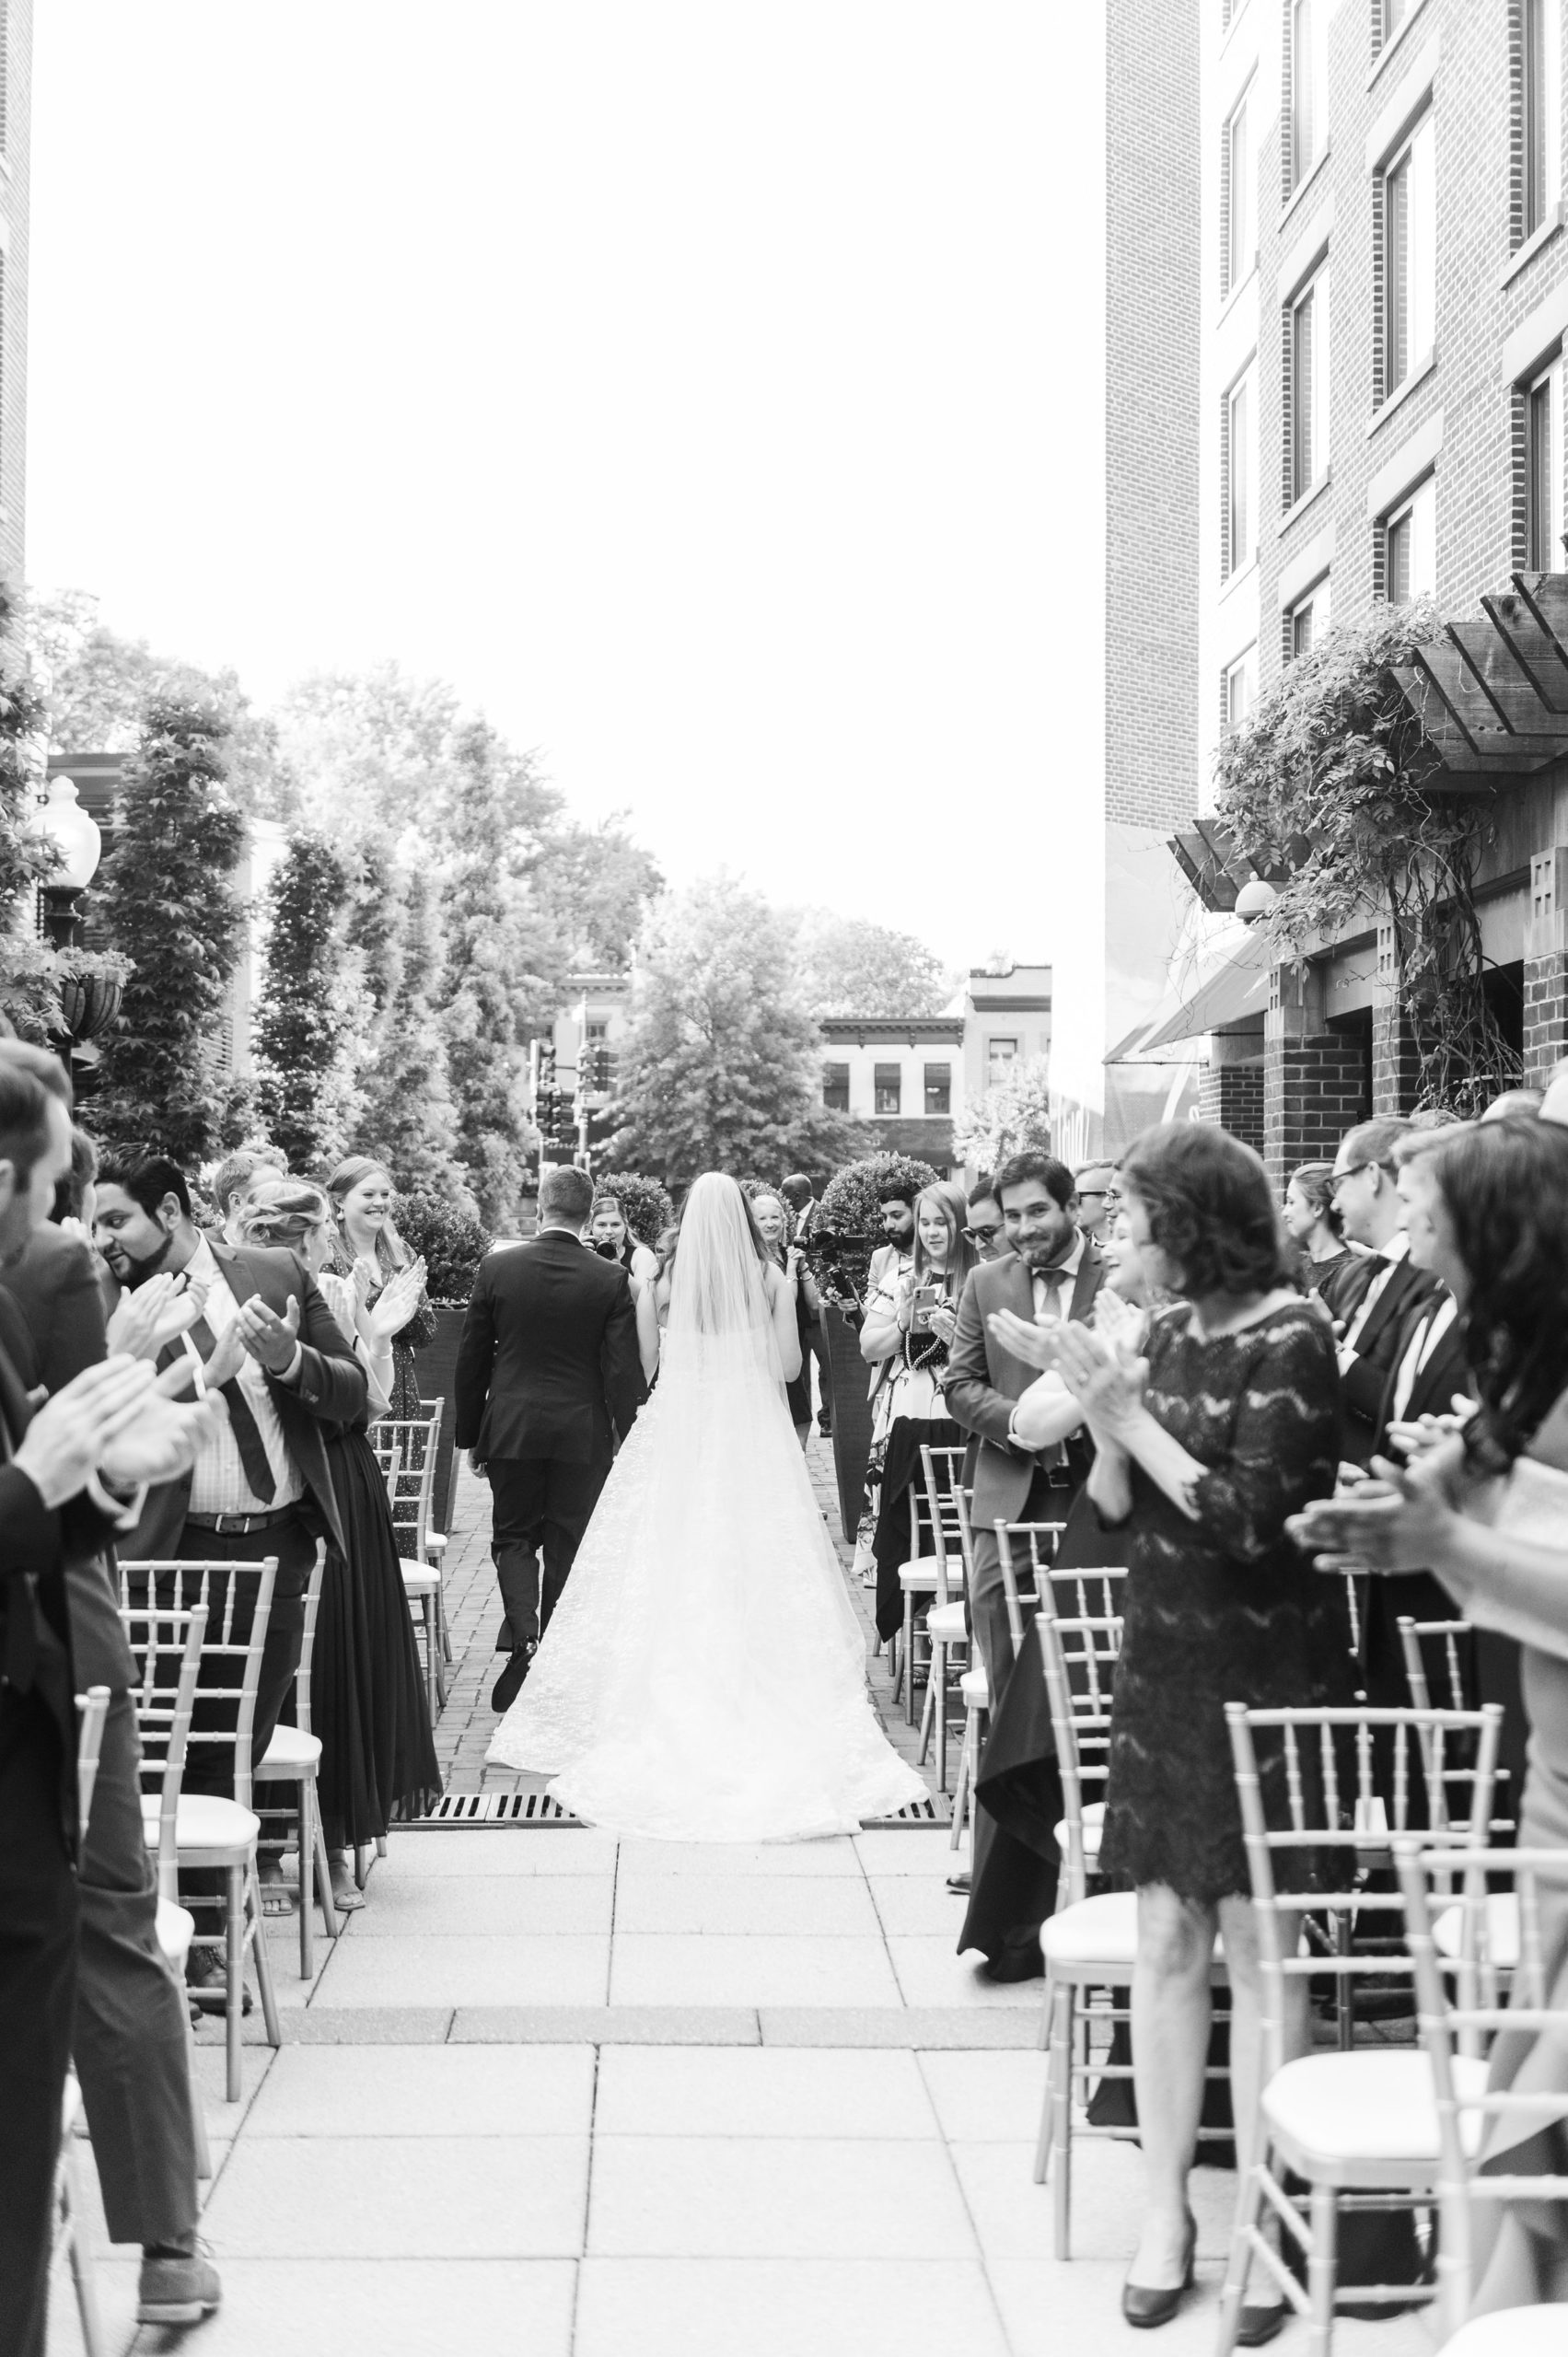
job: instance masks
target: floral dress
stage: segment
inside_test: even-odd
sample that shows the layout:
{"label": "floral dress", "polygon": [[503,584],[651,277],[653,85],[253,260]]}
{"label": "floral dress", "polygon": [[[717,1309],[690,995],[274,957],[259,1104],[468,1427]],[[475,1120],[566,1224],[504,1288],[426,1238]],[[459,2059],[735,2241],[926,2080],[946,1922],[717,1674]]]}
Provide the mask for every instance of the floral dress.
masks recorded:
{"label": "floral dress", "polygon": [[[1334,1490],[1339,1453],[1339,1381],[1332,1332],[1313,1307],[1292,1301],[1241,1331],[1210,1338],[1194,1334],[1186,1303],[1155,1316],[1148,1333],[1147,1410],[1205,1469],[1196,1485],[1197,1520],[1191,1519],[1134,1462],[1132,1512],[1126,1528],[1127,1590],[1123,1647],[1115,1681],[1101,1868],[1136,1886],[1159,1883],[1201,1904],[1250,1890],[1224,1705],[1314,1707],[1351,1701],[1350,1642],[1342,1583],[1319,1575],[1285,1531],[1285,1518]],[[1265,1808],[1272,1821],[1283,1797],[1283,1753],[1261,1746],[1260,1762]]]}

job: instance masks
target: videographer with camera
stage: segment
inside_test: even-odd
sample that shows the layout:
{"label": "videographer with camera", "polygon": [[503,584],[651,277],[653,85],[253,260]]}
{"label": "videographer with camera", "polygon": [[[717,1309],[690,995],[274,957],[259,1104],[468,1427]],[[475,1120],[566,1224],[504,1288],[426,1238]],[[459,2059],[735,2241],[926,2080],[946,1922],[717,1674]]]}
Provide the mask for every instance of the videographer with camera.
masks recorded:
{"label": "videographer with camera", "polygon": [[963,1446],[964,1435],[947,1414],[944,1397],[949,1349],[956,1332],[958,1301],[977,1256],[966,1232],[968,1207],[962,1188],[944,1181],[922,1190],[913,1205],[914,1237],[912,1262],[898,1281],[889,1316],[882,1304],[868,1302],[861,1349],[868,1358],[876,1351],[889,1370],[877,1396],[871,1463],[879,1467],[880,1498],[873,1552],[876,1566],[878,1634],[887,1638],[901,1625],[903,1606],[899,1573],[912,1551],[911,1488],[922,1479],[921,1448]]}

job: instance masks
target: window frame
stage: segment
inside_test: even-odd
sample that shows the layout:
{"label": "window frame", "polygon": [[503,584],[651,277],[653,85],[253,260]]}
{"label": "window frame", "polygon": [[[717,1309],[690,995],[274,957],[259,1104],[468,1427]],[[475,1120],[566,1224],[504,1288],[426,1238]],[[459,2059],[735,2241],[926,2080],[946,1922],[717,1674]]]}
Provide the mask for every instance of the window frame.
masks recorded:
{"label": "window frame", "polygon": [[[1223,509],[1222,581],[1227,582],[1247,570],[1258,553],[1257,479],[1258,471],[1257,356],[1254,352],[1223,395]],[[1243,402],[1240,434],[1237,430],[1237,406]],[[1241,491],[1238,535],[1238,476]]]}
{"label": "window frame", "polygon": [[1296,598],[1284,613],[1282,653],[1287,664],[1311,650],[1332,625],[1331,573],[1326,573]]}
{"label": "window frame", "polygon": [[1515,0],[1519,52],[1515,92],[1516,159],[1516,250],[1545,228],[1561,202],[1562,83],[1561,78],[1561,36],[1558,0]]}
{"label": "window frame", "polygon": [[[1326,251],[1296,289],[1287,307],[1285,346],[1289,433],[1286,458],[1286,504],[1288,508],[1321,486],[1330,470],[1329,426],[1331,311],[1329,255]],[[1306,410],[1312,447],[1308,457],[1316,462],[1303,469],[1301,321],[1309,306],[1311,349],[1308,356]]]}
{"label": "window frame", "polygon": [[[1522,400],[1523,539],[1522,563],[1527,572],[1547,572],[1562,569],[1564,527],[1562,403],[1562,356],[1561,351],[1520,389]],[[1542,421],[1545,427],[1543,448],[1541,431]]]}
{"label": "window frame", "polygon": [[[986,1040],[986,1069],[988,1088],[1000,1086],[1020,1061],[1021,1039],[1019,1035],[988,1035]],[[1006,1054],[999,1059],[998,1050],[1007,1050]]]}
{"label": "window frame", "polygon": [[[1381,254],[1380,407],[1421,374],[1435,344],[1436,265],[1435,110],[1429,99],[1420,110],[1385,161],[1380,173],[1378,220]],[[1416,189],[1417,145],[1428,138],[1432,145],[1422,151],[1423,186]],[[1416,196],[1430,207],[1430,219],[1423,225],[1415,214]],[[1403,232],[1396,229],[1395,212],[1403,190]],[[1426,253],[1420,251],[1419,234],[1423,226],[1430,232]],[[1412,296],[1423,297],[1419,316]],[[1402,350],[1403,365],[1394,373]]]}
{"label": "window frame", "polygon": [[[1224,668],[1222,674],[1222,737],[1228,737],[1242,723],[1257,700],[1258,687],[1258,645],[1255,639],[1241,653]],[[1235,691],[1238,682],[1247,694],[1238,710]]]}
{"label": "window frame", "polygon": [[[1418,479],[1379,521],[1382,550],[1382,586],[1384,601],[1390,605],[1405,605],[1423,597],[1436,594],[1435,469]],[[1417,553],[1415,529],[1417,509],[1427,496],[1433,502],[1429,540],[1433,561],[1431,586],[1423,586],[1415,578],[1414,558]],[[1405,526],[1410,528],[1411,577],[1405,596],[1394,596],[1395,535]]]}
{"label": "window frame", "polygon": [[[952,1110],[952,1064],[950,1060],[943,1062],[924,1062],[923,1066],[923,1095],[924,1114],[929,1118],[950,1117]],[[933,1103],[934,1094],[942,1099],[939,1103]]]}
{"label": "window frame", "polygon": [[[887,1118],[902,1118],[902,1065],[899,1062],[873,1062],[873,1116]],[[883,1101],[886,1096],[894,1101],[887,1104]]]}
{"label": "window frame", "polygon": [[[1329,16],[1326,0],[1286,0],[1284,32],[1289,94],[1285,121],[1286,201],[1303,185],[1322,160],[1328,146],[1327,44]],[[1307,153],[1302,154],[1303,92],[1307,95],[1311,139]],[[1304,18],[1307,28],[1305,42],[1300,33]]]}
{"label": "window frame", "polygon": [[[1257,165],[1250,145],[1249,110],[1256,92],[1257,74],[1249,76],[1225,118],[1223,129],[1224,199],[1222,231],[1222,300],[1226,300],[1252,273],[1259,261]],[[1237,232],[1238,208],[1243,237],[1248,242],[1239,245]],[[1238,182],[1243,192],[1239,209],[1237,198]],[[1241,170],[1237,170],[1239,143]]]}
{"label": "window frame", "polygon": [[[849,1062],[825,1061],[822,1069],[822,1103],[825,1109],[848,1113],[850,1109],[851,1087],[851,1067]],[[841,1089],[842,1102],[838,1101]]]}

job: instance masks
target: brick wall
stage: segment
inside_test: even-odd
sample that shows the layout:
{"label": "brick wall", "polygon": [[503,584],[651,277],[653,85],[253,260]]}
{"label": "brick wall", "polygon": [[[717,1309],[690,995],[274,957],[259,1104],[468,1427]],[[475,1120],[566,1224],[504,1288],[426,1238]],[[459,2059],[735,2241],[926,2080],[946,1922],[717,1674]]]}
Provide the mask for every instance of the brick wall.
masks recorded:
{"label": "brick wall", "polygon": [[1524,970],[1524,1085],[1543,1088],[1557,1064],[1568,1055],[1568,955],[1557,950],[1547,955],[1526,959]]}
{"label": "brick wall", "polygon": [[1366,1114],[1363,1091],[1363,1060],[1360,1043],[1334,1032],[1322,1032],[1292,1039],[1268,1039],[1263,1065],[1263,1155],[1272,1182],[1282,1193],[1292,1171],[1304,1161],[1332,1158],[1341,1138]]}
{"label": "brick wall", "polygon": [[24,576],[26,463],[27,317],[29,262],[29,180],[30,152],[30,88],[33,0],[0,0],[0,22],[5,38],[3,169],[0,178],[0,572],[19,586]]}
{"label": "brick wall", "polygon": [[1261,1154],[1265,1145],[1264,1098],[1264,1065],[1260,1060],[1250,1063],[1207,1064],[1200,1076],[1199,1120],[1222,1127]]}
{"label": "brick wall", "polygon": [[1199,0],[1109,0],[1107,30],[1107,447],[1106,817],[1154,828],[1186,823],[1197,803],[1199,398]]}

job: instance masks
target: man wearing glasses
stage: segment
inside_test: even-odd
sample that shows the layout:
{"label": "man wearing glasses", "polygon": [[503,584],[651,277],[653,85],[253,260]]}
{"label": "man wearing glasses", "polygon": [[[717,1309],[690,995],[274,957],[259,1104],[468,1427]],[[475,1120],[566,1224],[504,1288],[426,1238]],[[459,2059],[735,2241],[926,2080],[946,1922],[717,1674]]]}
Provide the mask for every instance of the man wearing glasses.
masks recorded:
{"label": "man wearing glasses", "polygon": [[981,1261],[994,1261],[1006,1256],[1013,1250],[1006,1235],[1003,1213],[996,1192],[994,1179],[983,1178],[978,1181],[967,1202],[968,1224],[963,1233],[974,1246]]}
{"label": "man wearing glasses", "polygon": [[1344,1137],[1337,1153],[1330,1184],[1346,1238],[1369,1250],[1365,1288],[1349,1313],[1339,1350],[1345,1406],[1344,1457],[1365,1467],[1377,1447],[1382,1400],[1398,1361],[1408,1319],[1437,1289],[1439,1281],[1410,1261],[1404,1203],[1398,1190],[1394,1157],[1399,1142],[1411,1132],[1411,1123],[1400,1118],[1362,1123]]}
{"label": "man wearing glasses", "polygon": [[1082,1232],[1098,1241],[1102,1240],[1113,1212],[1114,1166],[1104,1162],[1092,1162],[1078,1167],[1075,1173],[1076,1190],[1079,1202],[1078,1224]]}

